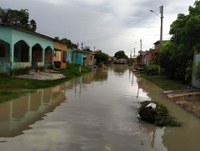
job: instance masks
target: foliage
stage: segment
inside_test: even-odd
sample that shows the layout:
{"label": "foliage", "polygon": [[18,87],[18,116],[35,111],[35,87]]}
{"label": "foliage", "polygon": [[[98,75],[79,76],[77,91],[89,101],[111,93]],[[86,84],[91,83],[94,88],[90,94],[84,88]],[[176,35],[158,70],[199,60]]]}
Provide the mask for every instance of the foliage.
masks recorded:
{"label": "foliage", "polygon": [[121,51],[116,52],[114,56],[115,58],[120,59],[127,59],[128,58],[123,50],[119,50]]}
{"label": "foliage", "polygon": [[194,51],[199,49],[198,44],[199,46],[200,40],[200,14],[199,16],[200,10],[200,1],[198,0],[194,3],[194,7],[190,6],[189,9],[189,13],[188,15],[182,14],[178,14],[177,18],[171,25],[169,34],[170,33],[172,36],[170,42],[163,47],[163,51],[158,53],[157,56],[158,60],[157,60],[161,67],[164,68],[169,77],[173,79],[178,79],[180,80],[189,82],[191,77],[191,72],[192,64],[191,64],[193,57]]}
{"label": "foliage", "polygon": [[108,61],[109,57],[109,55],[105,53],[104,53],[100,50],[95,52],[95,56],[94,56],[97,62],[98,63],[96,64],[105,63]]}
{"label": "foliage", "polygon": [[59,37],[55,37],[55,40],[67,45],[68,48],[77,48],[77,45],[71,42],[72,41],[66,38],[64,38],[60,39]]}
{"label": "foliage", "polygon": [[[146,121],[152,123],[157,126],[181,126],[181,124],[179,122],[175,121],[175,119],[171,116],[169,114],[168,109],[164,106],[156,102],[149,101],[145,101],[140,103],[141,105],[141,106],[138,111],[141,118],[141,119]],[[152,104],[154,104],[155,105],[155,109],[150,106],[147,105]]]}
{"label": "foliage", "polygon": [[27,9],[16,10],[8,9],[2,9],[0,6],[0,25],[8,25],[22,28],[28,30],[36,31],[37,26],[35,20],[33,20],[33,19],[29,21],[29,14]]}
{"label": "foliage", "polygon": [[153,64],[155,65],[149,65],[145,67],[145,71],[148,76],[157,75],[158,75],[160,71],[160,66],[158,65]]}
{"label": "foliage", "polygon": [[140,75],[144,78],[154,83],[164,90],[177,89],[181,89],[186,88],[187,85],[186,85],[179,81],[171,80],[167,77],[169,76],[164,75],[160,75],[148,76],[146,74],[142,74],[140,71]]}
{"label": "foliage", "polygon": [[83,49],[83,51],[87,51],[92,52],[92,51],[89,46],[85,46]]}
{"label": "foliage", "polygon": [[189,84],[190,82],[191,84],[192,74],[192,69],[193,71],[192,63],[194,62],[190,61],[192,62],[188,62],[187,67],[185,73],[185,82]]}

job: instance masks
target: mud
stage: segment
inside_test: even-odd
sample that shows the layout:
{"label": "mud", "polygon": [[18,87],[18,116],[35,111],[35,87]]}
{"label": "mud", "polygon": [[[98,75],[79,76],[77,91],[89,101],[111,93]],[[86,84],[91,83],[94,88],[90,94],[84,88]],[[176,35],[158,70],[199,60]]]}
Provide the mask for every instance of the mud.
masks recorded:
{"label": "mud", "polygon": [[187,90],[170,91],[166,91],[163,93],[167,94],[167,96],[173,100],[176,104],[182,107],[187,111],[193,113],[196,117],[200,118],[200,91],[196,89],[191,88]]}

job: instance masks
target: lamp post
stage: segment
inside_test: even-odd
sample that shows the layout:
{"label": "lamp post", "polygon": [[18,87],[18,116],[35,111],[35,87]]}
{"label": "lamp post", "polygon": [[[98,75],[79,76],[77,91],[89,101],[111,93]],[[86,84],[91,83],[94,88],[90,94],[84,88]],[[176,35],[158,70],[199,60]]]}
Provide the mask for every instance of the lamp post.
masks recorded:
{"label": "lamp post", "polygon": [[160,51],[162,49],[163,35],[163,17],[164,19],[163,13],[163,9],[164,9],[163,5],[161,6],[160,7],[160,17],[155,11],[151,10],[149,11],[159,16],[161,20],[160,31]]}

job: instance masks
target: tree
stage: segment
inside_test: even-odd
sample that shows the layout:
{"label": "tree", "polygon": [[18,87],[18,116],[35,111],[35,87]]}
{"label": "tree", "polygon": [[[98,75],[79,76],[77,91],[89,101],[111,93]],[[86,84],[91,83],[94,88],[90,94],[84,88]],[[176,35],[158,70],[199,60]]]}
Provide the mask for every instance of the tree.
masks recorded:
{"label": "tree", "polygon": [[4,9],[0,8],[0,24],[3,25],[9,25],[19,27],[24,29],[29,30],[35,31],[37,27],[35,20],[33,20],[33,19],[29,21],[29,14],[27,9],[16,10],[8,9]]}
{"label": "tree", "polygon": [[120,59],[127,59],[128,58],[123,50],[119,50],[121,51],[116,52],[114,56],[115,58]]}
{"label": "tree", "polygon": [[92,52],[92,49],[91,51],[89,46],[85,46],[83,49],[83,51],[87,51]]}
{"label": "tree", "polygon": [[104,53],[100,50],[95,52],[95,56],[94,56],[97,62],[98,63],[96,64],[105,63],[108,61],[109,57],[109,55],[105,53]]}
{"label": "tree", "polygon": [[36,20],[31,19],[33,20],[30,20],[30,30],[35,31],[36,31],[37,27],[37,25],[35,21]]}
{"label": "tree", "polygon": [[187,75],[188,68],[191,68],[193,56],[195,49],[199,46],[200,40],[200,15],[199,17],[200,11],[200,1],[198,0],[194,3],[194,7],[190,6],[189,9],[189,15],[182,14],[178,14],[177,19],[171,24],[170,28],[170,32],[169,32],[172,36],[168,45],[163,48],[163,52],[159,52],[159,60],[161,67],[163,67],[171,78],[180,79],[185,80],[185,75]]}

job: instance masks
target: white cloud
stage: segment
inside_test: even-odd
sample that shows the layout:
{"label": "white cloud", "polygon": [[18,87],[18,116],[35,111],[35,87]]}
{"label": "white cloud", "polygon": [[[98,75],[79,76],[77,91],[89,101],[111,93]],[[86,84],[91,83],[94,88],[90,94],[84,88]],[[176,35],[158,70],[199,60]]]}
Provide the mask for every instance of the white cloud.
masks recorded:
{"label": "white cloud", "polygon": [[[56,36],[69,38],[75,43],[85,42],[83,43],[92,47],[96,46],[97,49],[101,49],[111,55],[114,55],[115,52],[123,48],[127,53],[135,47],[138,52],[139,48],[139,40],[143,38],[143,48],[144,50],[152,48],[154,42],[159,39],[160,31],[160,18],[154,14],[150,13],[151,8],[159,13],[159,6],[164,5],[164,26],[163,39],[167,39],[170,37],[168,34],[170,28],[170,24],[175,20],[178,13],[188,13],[188,7],[193,4],[195,0],[176,0],[172,1],[166,0],[116,0],[41,0],[2,0],[0,6],[4,8],[21,9],[27,8],[29,11],[30,17],[36,20],[38,26],[37,31],[50,36],[54,37]],[[138,45],[134,46],[136,41],[138,41]]]}
{"label": "white cloud", "polygon": [[[54,5],[61,6],[64,4],[66,4],[66,0],[42,0],[42,2],[46,2]],[[36,0],[39,2],[41,2],[41,0]]]}

